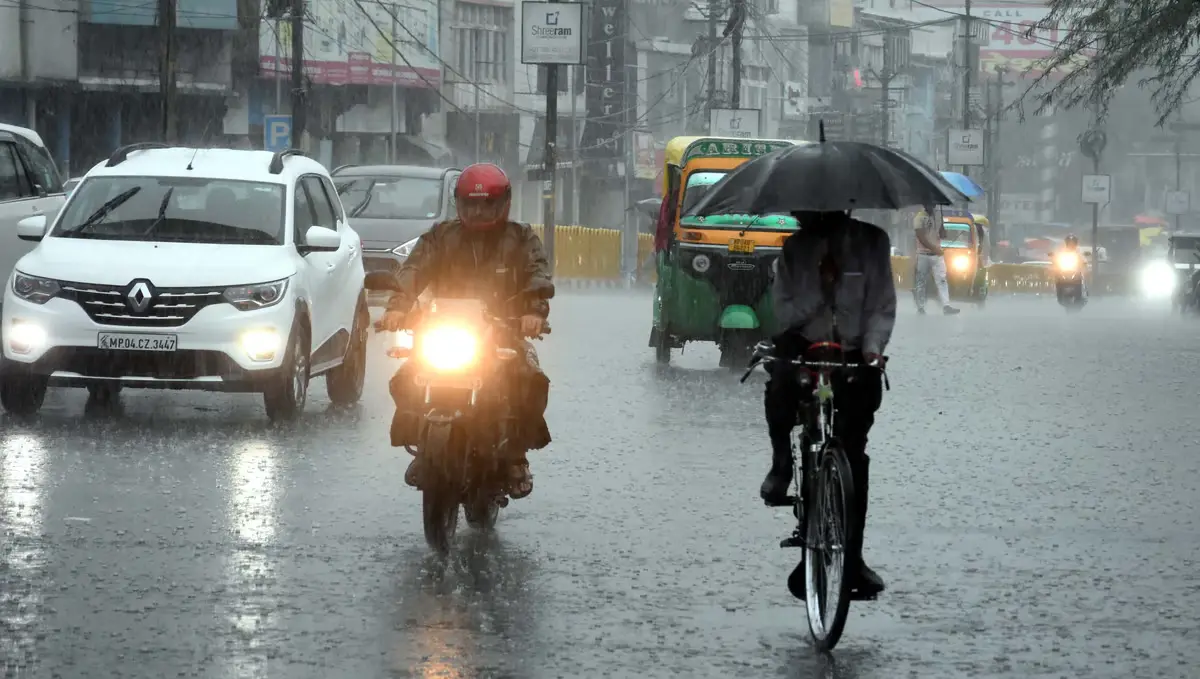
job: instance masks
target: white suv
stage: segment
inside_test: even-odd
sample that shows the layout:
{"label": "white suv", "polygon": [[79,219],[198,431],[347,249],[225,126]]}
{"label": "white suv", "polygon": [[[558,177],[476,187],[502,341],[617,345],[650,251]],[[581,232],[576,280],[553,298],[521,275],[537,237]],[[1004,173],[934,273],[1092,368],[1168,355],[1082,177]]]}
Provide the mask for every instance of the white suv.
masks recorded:
{"label": "white suv", "polygon": [[5,287],[2,326],[3,361],[0,365],[0,402],[10,413],[28,415],[40,409],[48,386],[87,387],[93,399],[112,399],[121,387],[262,393],[271,420],[292,419],[304,408],[310,378],[325,374],[329,397],[337,404],[355,403],[362,393],[369,326],[360,238],[349,226],[326,168],[297,152],[169,148],[159,143],[124,146],[89,172],[48,229],[46,216],[25,217],[17,226],[19,238],[41,242],[17,264]]}

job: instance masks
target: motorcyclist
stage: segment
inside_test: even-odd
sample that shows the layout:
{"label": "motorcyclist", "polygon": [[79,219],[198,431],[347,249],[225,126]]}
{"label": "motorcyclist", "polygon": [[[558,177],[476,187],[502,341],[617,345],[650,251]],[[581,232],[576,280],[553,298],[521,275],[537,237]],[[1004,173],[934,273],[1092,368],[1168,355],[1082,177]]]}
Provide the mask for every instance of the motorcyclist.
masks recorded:
{"label": "motorcyclist", "polygon": [[[520,316],[521,334],[528,338],[542,335],[550,307],[544,296],[521,302],[520,308],[505,308],[505,304],[536,283],[550,282],[549,264],[542,243],[530,226],[509,220],[512,189],[506,174],[496,165],[483,163],[468,166],[458,178],[455,193],[458,218],[438,223],[420,237],[396,276],[396,289],[379,324],[382,329],[393,331],[406,328],[406,317],[428,285],[436,296],[477,298],[486,301],[496,315]],[[544,448],[551,440],[544,417],[550,381],[541,370],[535,350],[529,342],[522,341],[525,361],[515,361],[509,398],[518,418],[518,439],[504,452],[511,457],[509,495],[516,500],[533,492],[526,451]],[[397,408],[391,431],[393,446],[416,446],[419,438],[421,393],[406,362],[391,380],[391,392]],[[419,449],[404,476],[407,484],[420,488],[423,463]]]}
{"label": "motorcyclist", "polygon": [[[786,330],[774,338],[777,357],[792,359],[803,353],[813,342],[834,341],[841,343],[849,362],[878,364],[893,332],[896,310],[896,296],[890,256],[890,241],[885,231],[871,224],[853,219],[845,213],[794,213],[802,228],[787,239],[777,263],[772,293],[777,321]],[[852,381],[839,371],[832,376],[835,393],[835,433],[841,441],[852,467],[857,501],[858,536],[862,537],[866,522],[870,459],[866,452],[867,436],[882,400],[883,390],[880,371],[856,371]],[[765,396],[765,409],[773,455],[771,467],[759,491],[767,504],[777,504],[786,495],[793,476],[792,430],[804,398],[790,362],[773,362]],[[846,569],[853,579],[852,595],[859,599],[871,598],[884,590],[883,580],[862,560],[860,539]],[[788,583],[793,595],[803,597],[803,568],[798,565]]]}
{"label": "motorcyclist", "polygon": [[1087,291],[1086,280],[1087,276],[1085,275],[1089,265],[1080,248],[1080,243],[1077,235],[1070,233],[1064,239],[1062,249],[1055,253],[1054,260],[1055,267],[1063,267],[1060,258],[1065,255],[1075,257],[1075,269],[1064,269],[1065,272],[1074,273],[1074,271],[1079,271],[1081,276],[1082,288],[1082,293],[1086,297]]}

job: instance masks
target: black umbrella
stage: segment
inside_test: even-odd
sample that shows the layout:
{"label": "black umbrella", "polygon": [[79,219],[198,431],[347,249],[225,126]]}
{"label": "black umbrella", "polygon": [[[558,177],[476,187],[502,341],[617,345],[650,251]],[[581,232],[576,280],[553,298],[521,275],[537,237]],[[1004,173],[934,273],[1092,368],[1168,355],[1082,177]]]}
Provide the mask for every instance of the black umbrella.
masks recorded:
{"label": "black umbrella", "polygon": [[693,216],[724,214],[765,214],[801,211],[838,211],[862,209],[895,209],[925,205],[951,205],[968,199],[922,161],[902,151],[860,142],[824,141],[823,121],[820,126],[821,142],[815,143],[803,142],[756,158],[742,165],[719,181],[686,215]]}

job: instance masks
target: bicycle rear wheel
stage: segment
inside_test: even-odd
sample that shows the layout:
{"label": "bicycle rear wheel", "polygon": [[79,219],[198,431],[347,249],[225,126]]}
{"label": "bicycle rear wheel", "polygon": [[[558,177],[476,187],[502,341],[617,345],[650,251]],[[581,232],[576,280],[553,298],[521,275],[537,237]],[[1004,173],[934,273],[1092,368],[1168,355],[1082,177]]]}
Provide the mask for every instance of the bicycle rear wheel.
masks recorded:
{"label": "bicycle rear wheel", "polygon": [[820,456],[815,490],[809,503],[805,555],[806,605],[810,634],[818,651],[827,652],[834,648],[842,635],[848,615],[851,591],[850,547],[854,542],[852,513],[854,509],[854,483],[849,462],[843,450],[835,443],[829,443]]}

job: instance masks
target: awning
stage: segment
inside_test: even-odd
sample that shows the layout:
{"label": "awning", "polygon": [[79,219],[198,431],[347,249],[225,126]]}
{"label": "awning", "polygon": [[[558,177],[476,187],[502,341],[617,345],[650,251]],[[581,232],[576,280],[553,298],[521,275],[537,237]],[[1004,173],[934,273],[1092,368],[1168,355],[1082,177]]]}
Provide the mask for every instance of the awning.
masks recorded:
{"label": "awning", "polygon": [[[529,179],[541,179],[543,173],[546,138],[545,117],[539,117],[536,121],[530,145],[527,151],[524,168]],[[571,141],[573,137],[578,139],[578,135],[573,135],[575,119],[568,117],[560,117],[557,122],[556,136],[557,140],[558,168],[563,169],[572,167],[572,150]]]}
{"label": "awning", "polygon": [[398,146],[406,143],[414,149],[428,157],[428,164],[435,167],[441,167],[454,165],[454,155],[442,139],[437,139],[429,136],[401,135],[398,138]]}

